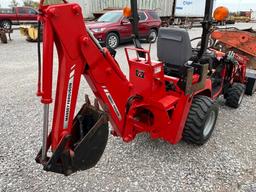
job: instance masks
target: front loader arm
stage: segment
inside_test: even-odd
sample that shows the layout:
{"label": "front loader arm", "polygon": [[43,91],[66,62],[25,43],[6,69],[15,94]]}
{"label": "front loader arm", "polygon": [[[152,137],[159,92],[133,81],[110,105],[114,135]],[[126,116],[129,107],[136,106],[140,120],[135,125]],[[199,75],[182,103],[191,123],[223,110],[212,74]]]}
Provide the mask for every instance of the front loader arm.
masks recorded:
{"label": "front loader arm", "polygon": [[[75,119],[74,116],[81,77],[83,74],[103,109],[108,115],[114,129],[114,133],[124,138],[125,120],[125,109],[129,96],[131,86],[116,62],[107,49],[101,48],[90,32],[86,29],[80,7],[74,3],[56,5],[42,6],[41,10],[42,14],[40,18],[44,25],[43,62],[43,70],[42,77],[43,77],[41,101],[46,107],[44,122],[44,127],[48,127],[48,112],[49,104],[54,100],[54,110],[52,124],[52,129],[46,145],[46,137],[45,140],[45,145],[37,157],[37,161],[45,165],[45,170],[58,164],[58,168],[52,171],[63,173],[67,175],[79,169],[74,166],[80,157],[76,157],[74,153],[81,148],[77,143],[82,144],[88,142],[86,137],[74,142],[72,137],[76,129],[85,129],[86,125],[82,125],[83,128],[77,128],[79,122],[83,124],[84,120],[78,120],[84,114],[87,109],[82,109]],[[55,99],[52,99],[53,49],[54,43],[56,47],[59,61],[56,94]],[[52,158],[48,159],[46,153],[50,146],[53,152]],[[96,120],[91,127],[96,129],[99,123]],[[100,113],[94,113],[95,108],[88,107],[94,111],[89,114],[96,114],[101,117]],[[89,136],[95,130],[87,130]],[[86,154],[87,156],[93,154]]]}
{"label": "front loader arm", "polygon": [[245,55],[249,60],[250,61],[246,63],[248,68],[256,69],[256,35],[255,31],[251,30],[247,30],[247,31],[237,29],[232,27],[233,28],[221,29],[217,29],[211,33],[211,38],[214,40],[218,42],[215,44],[215,48],[219,48],[220,47],[216,45],[220,45],[224,46],[225,50],[228,51],[233,51],[242,55]]}

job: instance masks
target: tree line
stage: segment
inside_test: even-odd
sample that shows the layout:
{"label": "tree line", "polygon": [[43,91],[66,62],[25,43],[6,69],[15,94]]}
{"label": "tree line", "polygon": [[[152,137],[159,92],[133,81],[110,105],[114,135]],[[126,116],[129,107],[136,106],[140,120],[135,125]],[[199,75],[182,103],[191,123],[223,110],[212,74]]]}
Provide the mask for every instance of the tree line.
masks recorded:
{"label": "tree line", "polygon": [[[22,3],[20,3],[16,0],[11,0],[9,5],[8,5],[10,8],[20,6],[27,6],[35,8],[38,8],[39,3],[37,1],[31,0],[23,0]],[[0,3],[0,8],[2,7]]]}

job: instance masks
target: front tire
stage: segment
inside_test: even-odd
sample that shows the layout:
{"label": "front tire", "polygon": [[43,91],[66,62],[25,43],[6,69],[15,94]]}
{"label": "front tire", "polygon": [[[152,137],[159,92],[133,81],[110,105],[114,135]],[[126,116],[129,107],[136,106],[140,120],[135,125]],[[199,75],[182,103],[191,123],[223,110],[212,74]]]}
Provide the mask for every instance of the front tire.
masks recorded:
{"label": "front tire", "polygon": [[112,32],[108,34],[106,40],[106,46],[112,48],[112,49],[116,49],[119,45],[120,41],[119,36],[115,33]]}
{"label": "front tire", "polygon": [[211,136],[215,126],[217,120],[219,108],[216,102],[212,101],[213,100],[208,97],[199,95],[194,97],[190,110],[184,129],[183,134],[183,140],[188,143],[199,145],[203,145],[204,144],[208,141]]}
{"label": "front tire", "polygon": [[5,29],[11,29],[12,25],[11,21],[7,20],[3,20],[2,22],[1,20],[1,27],[3,27]]}
{"label": "front tire", "polygon": [[245,92],[245,85],[244,85],[240,83],[237,83],[232,86],[232,87],[227,90],[226,97],[226,105],[233,108],[237,108],[241,105]]}

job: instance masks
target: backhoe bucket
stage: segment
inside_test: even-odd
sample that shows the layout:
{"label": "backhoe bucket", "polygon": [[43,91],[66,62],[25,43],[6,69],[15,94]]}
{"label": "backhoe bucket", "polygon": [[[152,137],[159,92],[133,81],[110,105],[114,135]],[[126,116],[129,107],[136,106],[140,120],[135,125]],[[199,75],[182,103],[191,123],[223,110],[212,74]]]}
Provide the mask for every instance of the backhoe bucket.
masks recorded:
{"label": "backhoe bucket", "polygon": [[[57,149],[53,152],[51,157],[46,159],[47,160],[42,160],[42,149],[39,153],[36,158],[36,162],[44,165],[44,170],[58,173],[63,174],[67,176],[77,171],[89,169],[95,166],[100,159],[105,149],[107,143],[109,130],[108,129],[108,119],[106,114],[98,109],[98,107],[90,105],[90,102],[87,102],[81,109],[73,121],[73,125],[72,134],[67,136],[62,139]],[[47,145],[47,149],[49,149],[51,142],[51,133],[48,138]]]}

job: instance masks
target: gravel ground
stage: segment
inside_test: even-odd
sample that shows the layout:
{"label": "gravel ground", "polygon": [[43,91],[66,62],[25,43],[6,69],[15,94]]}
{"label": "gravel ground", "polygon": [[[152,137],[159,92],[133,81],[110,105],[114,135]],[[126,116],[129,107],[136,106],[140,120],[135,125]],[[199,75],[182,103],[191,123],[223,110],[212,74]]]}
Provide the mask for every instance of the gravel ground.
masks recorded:
{"label": "gravel ground", "polygon": [[[195,147],[182,142],[176,145],[172,145],[160,140],[151,140],[147,134],[139,135],[132,143],[126,144],[119,139],[110,136],[106,150],[101,160],[95,168],[66,177],[56,174],[44,172],[41,166],[35,163],[34,159],[41,145],[42,117],[42,106],[35,95],[36,89],[37,59],[36,44],[26,42],[16,31],[12,36],[14,40],[6,44],[0,44],[0,56],[1,60],[0,71],[0,84],[1,90],[0,99],[1,103],[0,108],[0,158],[0,191],[68,191],[179,191],[183,192],[216,191],[221,192],[228,191],[233,192],[238,191],[249,192],[256,191],[256,126],[255,122],[256,116],[256,94],[252,97],[245,96],[242,106],[236,110],[226,107],[223,100],[219,100],[221,107],[216,129],[210,141],[202,147]],[[128,71],[127,63],[124,56],[124,45],[117,49],[117,59],[126,75]],[[82,99],[85,92],[93,96],[84,81],[79,93]],[[191,37],[200,35],[200,29],[196,28],[190,31]],[[152,47],[152,56],[156,59],[156,46],[155,43]],[[246,28],[245,24],[239,25]],[[143,45],[148,48],[148,43]],[[79,105],[83,102],[81,98]]]}

